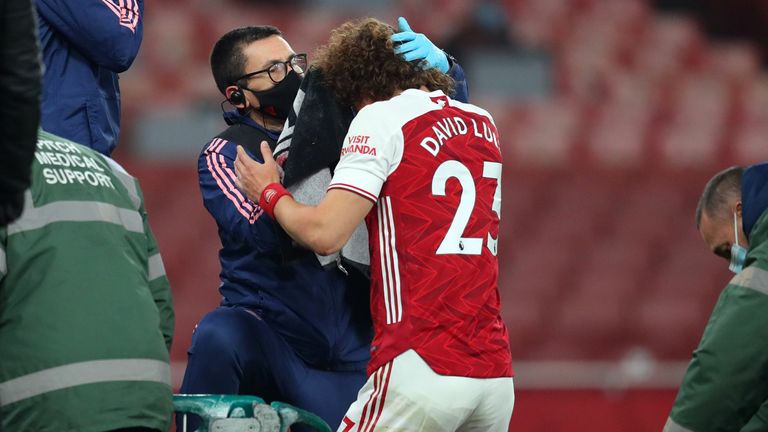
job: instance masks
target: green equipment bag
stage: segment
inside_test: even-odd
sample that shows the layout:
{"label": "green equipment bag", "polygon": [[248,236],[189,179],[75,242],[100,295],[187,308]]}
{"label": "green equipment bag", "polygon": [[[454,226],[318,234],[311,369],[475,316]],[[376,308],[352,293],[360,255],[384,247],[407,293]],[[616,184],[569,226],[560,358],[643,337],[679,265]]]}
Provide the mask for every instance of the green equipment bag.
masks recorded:
{"label": "green equipment bag", "polygon": [[182,394],[173,396],[174,412],[183,415],[183,428],[181,432],[186,432],[186,414],[194,414],[200,416],[203,420],[202,424],[195,432],[287,432],[292,424],[303,424],[319,432],[332,432],[330,427],[320,417],[307,411],[297,408],[285,403],[275,401],[268,405],[264,400],[256,396],[203,394],[199,395],[186,395]]}

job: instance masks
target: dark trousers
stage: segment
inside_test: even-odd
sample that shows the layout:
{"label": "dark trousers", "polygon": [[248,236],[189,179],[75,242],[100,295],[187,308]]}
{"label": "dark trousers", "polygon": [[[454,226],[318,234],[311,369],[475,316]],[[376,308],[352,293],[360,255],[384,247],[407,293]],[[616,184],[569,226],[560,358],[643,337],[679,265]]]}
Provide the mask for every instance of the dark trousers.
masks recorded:
{"label": "dark trousers", "polygon": [[[259,396],[266,401],[281,401],[309,411],[322,417],[335,431],[349,407],[357,398],[357,393],[367,379],[365,370],[346,372],[314,369],[305,363],[278,333],[259,317],[247,310],[236,307],[219,307],[205,316],[197,326],[188,355],[188,362],[180,394],[238,394]],[[191,416],[188,420],[188,430],[195,430],[199,422]],[[292,427],[293,432],[300,432],[302,428]],[[177,418],[177,426],[181,424]]]}

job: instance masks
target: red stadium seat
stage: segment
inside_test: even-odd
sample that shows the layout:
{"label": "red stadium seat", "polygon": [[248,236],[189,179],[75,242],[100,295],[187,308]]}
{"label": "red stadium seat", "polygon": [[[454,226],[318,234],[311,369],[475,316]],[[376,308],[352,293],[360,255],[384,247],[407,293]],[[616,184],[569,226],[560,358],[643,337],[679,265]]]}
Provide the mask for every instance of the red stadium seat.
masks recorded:
{"label": "red stadium seat", "polygon": [[638,342],[650,349],[657,358],[665,360],[676,359],[687,359],[695,348],[702,333],[707,319],[707,314],[703,314],[698,302],[689,297],[679,297],[673,296],[668,293],[661,293],[651,296],[644,296],[633,312],[625,318],[634,322],[633,332]]}

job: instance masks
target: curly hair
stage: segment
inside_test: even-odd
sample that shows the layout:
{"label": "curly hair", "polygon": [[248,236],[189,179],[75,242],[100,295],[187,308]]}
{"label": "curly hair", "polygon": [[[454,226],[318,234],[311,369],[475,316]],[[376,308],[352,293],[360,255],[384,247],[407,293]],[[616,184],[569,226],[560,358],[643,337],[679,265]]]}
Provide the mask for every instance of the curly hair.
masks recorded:
{"label": "curly hair", "polygon": [[424,86],[431,91],[441,90],[450,96],[454,90],[454,79],[433,68],[425,68],[418,62],[409,62],[394,53],[394,43],[390,38],[393,33],[392,27],[374,18],[365,18],[357,21],[349,21],[334,29],[327,44],[318,48],[314,56],[313,65],[321,70],[324,84],[334,93],[339,103],[349,106],[353,106],[366,99],[376,101],[389,100],[397,91]]}

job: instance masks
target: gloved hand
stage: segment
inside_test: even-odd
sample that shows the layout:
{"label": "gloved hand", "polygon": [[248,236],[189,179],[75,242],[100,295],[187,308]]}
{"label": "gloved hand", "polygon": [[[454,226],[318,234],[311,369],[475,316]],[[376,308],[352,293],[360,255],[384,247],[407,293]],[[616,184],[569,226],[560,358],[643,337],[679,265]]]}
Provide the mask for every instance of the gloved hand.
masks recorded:
{"label": "gloved hand", "polygon": [[391,35],[391,41],[398,43],[402,43],[394,48],[395,53],[401,55],[406,61],[423,60],[431,68],[436,68],[444,73],[448,72],[449,68],[448,58],[444,52],[436,46],[423,34],[413,32],[405,18],[401,17],[398,20],[398,26],[401,32]]}

